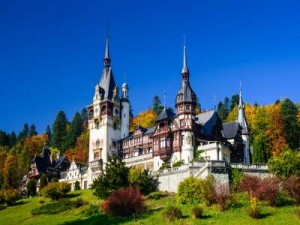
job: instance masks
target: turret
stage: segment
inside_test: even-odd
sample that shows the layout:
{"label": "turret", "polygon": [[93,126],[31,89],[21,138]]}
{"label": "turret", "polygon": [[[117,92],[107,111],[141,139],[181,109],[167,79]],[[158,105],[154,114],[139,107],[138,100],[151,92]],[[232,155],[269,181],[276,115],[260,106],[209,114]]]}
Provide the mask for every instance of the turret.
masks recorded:
{"label": "turret", "polygon": [[243,141],[244,148],[243,153],[244,157],[243,159],[243,163],[248,164],[250,163],[250,149],[249,132],[247,122],[245,115],[245,110],[244,112],[245,107],[243,103],[242,96],[242,89],[240,86],[240,92],[238,110],[238,122],[242,130],[241,134]]}
{"label": "turret", "polygon": [[129,91],[128,85],[124,82],[122,86],[122,92],[121,105],[122,109],[121,114],[121,138],[124,138],[128,136],[129,134],[129,128],[130,110],[130,103],[128,97],[128,89]]}

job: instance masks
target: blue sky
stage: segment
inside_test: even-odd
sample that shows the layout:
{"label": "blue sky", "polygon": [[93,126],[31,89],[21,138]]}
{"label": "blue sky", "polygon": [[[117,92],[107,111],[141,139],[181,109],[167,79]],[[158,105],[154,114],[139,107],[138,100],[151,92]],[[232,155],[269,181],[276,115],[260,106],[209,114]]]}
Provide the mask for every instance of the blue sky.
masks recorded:
{"label": "blue sky", "polygon": [[130,89],[130,99],[135,114],[150,107],[153,96],[158,95],[163,99],[163,92],[167,93],[166,102],[168,106],[174,106],[175,96],[180,86],[182,61],[183,38],[185,34],[192,89],[196,92],[203,109],[212,109],[215,102],[238,92],[240,81],[243,83],[244,99],[247,103],[269,104],[280,98],[287,97],[296,102],[300,102],[299,86],[300,76],[300,6],[298,1],[253,0],[249,1],[202,0],[164,1],[155,0],[147,1],[129,1],[113,0],[109,1],[43,0],[0,0],[0,129],[9,132],[13,131],[20,132],[24,123],[35,123],[39,132],[43,132],[48,124],[52,125],[58,110],[64,110],[71,121],[73,114],[92,102],[95,84],[99,82],[103,64],[106,29],[108,23],[112,65],[116,81],[121,86],[125,77]]}

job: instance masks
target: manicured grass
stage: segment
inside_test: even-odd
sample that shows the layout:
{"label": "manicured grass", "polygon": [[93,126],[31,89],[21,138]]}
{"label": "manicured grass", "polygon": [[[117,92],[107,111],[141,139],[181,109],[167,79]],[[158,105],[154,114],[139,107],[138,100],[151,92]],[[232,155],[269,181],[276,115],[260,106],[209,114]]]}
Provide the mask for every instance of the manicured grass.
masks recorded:
{"label": "manicured grass", "polygon": [[[179,224],[184,224],[188,225],[197,224],[239,225],[243,224],[274,225],[285,224],[289,225],[300,224],[300,221],[295,212],[297,208],[296,206],[288,206],[277,208],[270,207],[263,203],[260,204],[263,214],[263,218],[258,220],[253,219],[249,217],[246,211],[248,204],[247,197],[241,195],[238,199],[237,204],[224,212],[219,212],[217,206],[213,206],[205,208],[203,217],[199,219],[193,219],[191,216],[192,206],[178,204],[174,196],[170,196],[164,197],[158,200],[146,200],[147,210],[143,214],[122,219],[118,218],[112,218],[106,215],[101,214],[96,216],[87,217],[81,212],[88,207],[88,205],[75,209],[70,210],[54,215],[39,215],[35,216],[31,215],[31,210],[43,204],[38,201],[45,200],[45,204],[50,201],[41,197],[32,198],[19,201],[18,205],[12,206],[0,211],[0,224],[3,225],[34,225],[41,224],[50,225],[54,224],[69,225],[88,225],[99,224],[103,225],[132,224],[140,225]],[[169,224],[163,217],[163,211],[168,206],[177,206],[182,210],[183,218]],[[100,205],[100,201],[93,196],[90,190],[71,192],[71,200],[80,197],[88,203]]]}

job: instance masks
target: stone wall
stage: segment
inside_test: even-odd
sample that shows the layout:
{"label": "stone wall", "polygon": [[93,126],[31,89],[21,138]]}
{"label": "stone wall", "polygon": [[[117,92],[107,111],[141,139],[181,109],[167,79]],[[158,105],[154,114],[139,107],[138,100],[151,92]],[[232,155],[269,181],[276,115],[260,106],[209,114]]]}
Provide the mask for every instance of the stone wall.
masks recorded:
{"label": "stone wall", "polygon": [[[202,162],[195,162],[191,163],[178,167],[167,169],[153,173],[159,176],[159,190],[162,191],[175,192],[176,194],[179,183],[189,176],[193,176],[202,179],[206,178],[210,173],[215,179],[217,184],[229,184],[229,176],[228,165],[223,161],[204,161]],[[266,165],[250,165],[236,164],[232,164],[231,167],[234,168],[238,168],[242,170],[246,174],[252,176],[258,176],[263,178],[271,176]]]}

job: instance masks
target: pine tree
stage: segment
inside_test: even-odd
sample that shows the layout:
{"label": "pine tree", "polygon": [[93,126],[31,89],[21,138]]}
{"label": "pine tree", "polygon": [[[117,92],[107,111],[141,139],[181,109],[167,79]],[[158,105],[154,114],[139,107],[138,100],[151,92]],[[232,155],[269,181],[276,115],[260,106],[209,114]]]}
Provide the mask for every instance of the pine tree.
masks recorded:
{"label": "pine tree", "polygon": [[29,129],[29,133],[28,131],[29,135],[29,137],[31,137],[38,134],[36,130],[36,128],[34,124],[32,124]]}
{"label": "pine tree", "polygon": [[109,196],[112,192],[120,188],[129,186],[128,177],[129,172],[130,168],[126,166],[124,162],[119,158],[119,157],[115,156],[113,157],[109,157],[106,166],[106,168],[102,175],[95,179],[93,184],[92,187],[94,190],[94,195],[95,195],[99,198],[105,198]]}
{"label": "pine tree", "polygon": [[32,179],[27,183],[26,188],[27,196],[28,196],[32,197],[36,195],[36,181],[33,179]]}
{"label": "pine tree", "polygon": [[239,104],[239,95],[237,94],[233,95],[232,94],[231,100],[231,104],[230,106],[231,112],[235,107],[236,106]]}
{"label": "pine tree", "polygon": [[9,138],[9,146],[12,147],[16,145],[17,143],[17,137],[15,132],[14,131],[10,133]]}
{"label": "pine tree", "polygon": [[26,122],[23,127],[23,130],[19,133],[18,138],[18,142],[19,142],[23,143],[28,136],[29,138],[29,126]]}
{"label": "pine tree", "polygon": [[62,111],[60,111],[57,115],[53,125],[52,142],[52,146],[57,148],[62,152],[64,152],[67,148],[67,129],[68,121],[64,112]]}
{"label": "pine tree", "polygon": [[0,131],[0,146],[1,146],[5,147],[3,146],[9,146],[9,136],[6,134],[7,133],[1,130]]}
{"label": "pine tree", "polygon": [[50,146],[51,146],[51,144],[52,134],[51,129],[49,125],[46,127],[45,133],[47,134],[47,143],[46,144]]}
{"label": "pine tree", "polygon": [[289,146],[292,150],[296,150],[299,146],[300,138],[300,125],[297,118],[298,111],[298,107],[291,100],[287,98],[282,103],[280,112],[283,120],[284,128],[283,128],[286,140]]}
{"label": "pine tree", "polygon": [[152,108],[156,114],[156,115],[160,115],[158,114],[163,110],[164,106],[162,104],[161,106],[161,101],[159,97],[158,96],[154,96],[153,100],[152,101]]}
{"label": "pine tree", "polygon": [[83,131],[83,120],[81,116],[78,112],[76,112],[71,123],[70,128],[68,135],[69,148],[70,147],[75,147],[76,141],[76,139],[80,136]]}

